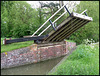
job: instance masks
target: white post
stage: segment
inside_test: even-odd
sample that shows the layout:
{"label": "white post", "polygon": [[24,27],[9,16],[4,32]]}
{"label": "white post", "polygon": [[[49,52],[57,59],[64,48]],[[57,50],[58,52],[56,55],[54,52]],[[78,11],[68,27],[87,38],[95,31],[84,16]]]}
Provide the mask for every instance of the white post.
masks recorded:
{"label": "white post", "polygon": [[3,45],[5,42],[5,40],[3,40]]}
{"label": "white post", "polygon": [[64,5],[56,12],[44,23],[33,35],[31,37],[35,35],[46,23],[53,17],[63,8],[66,4]]}

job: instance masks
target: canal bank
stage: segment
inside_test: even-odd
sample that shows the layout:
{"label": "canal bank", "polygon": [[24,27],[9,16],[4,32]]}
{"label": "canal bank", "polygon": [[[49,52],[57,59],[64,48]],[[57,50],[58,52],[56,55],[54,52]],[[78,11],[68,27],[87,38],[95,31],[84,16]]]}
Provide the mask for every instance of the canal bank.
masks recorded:
{"label": "canal bank", "polygon": [[61,42],[52,43],[44,44],[34,44],[28,47],[23,48],[14,50],[12,51],[10,51],[6,53],[1,53],[1,69],[9,68],[23,65],[34,63],[36,63],[50,59],[56,58],[59,57],[66,55],[69,51],[76,47],[76,43],[72,42],[63,41]]}
{"label": "canal bank", "polygon": [[60,64],[72,53],[75,49],[74,47],[74,49],[69,51],[67,55],[56,58],[43,61],[36,63],[29,64],[21,66],[14,67],[10,68],[4,69],[1,70],[1,75],[49,75],[47,74],[55,70],[58,65],[59,67],[59,63]]}
{"label": "canal bank", "polygon": [[1,71],[1,75],[45,75],[55,66],[62,60],[64,56],[62,56],[57,58],[56,58],[43,61],[36,63],[29,64],[15,67],[3,69]]}

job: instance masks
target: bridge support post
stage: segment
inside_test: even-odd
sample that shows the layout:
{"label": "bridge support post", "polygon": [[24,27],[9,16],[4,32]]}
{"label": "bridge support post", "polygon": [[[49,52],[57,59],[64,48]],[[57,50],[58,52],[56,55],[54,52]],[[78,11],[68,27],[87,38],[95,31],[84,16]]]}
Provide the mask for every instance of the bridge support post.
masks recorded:
{"label": "bridge support post", "polygon": [[86,16],[88,16],[86,12],[84,12]]}
{"label": "bridge support post", "polygon": [[6,37],[3,41],[3,44],[6,45]]}
{"label": "bridge support post", "polygon": [[64,6],[67,11],[71,17],[71,14],[67,8],[68,7]]}
{"label": "bridge support post", "polygon": [[55,28],[54,25],[50,19],[49,21],[50,23],[55,31],[57,30]]}

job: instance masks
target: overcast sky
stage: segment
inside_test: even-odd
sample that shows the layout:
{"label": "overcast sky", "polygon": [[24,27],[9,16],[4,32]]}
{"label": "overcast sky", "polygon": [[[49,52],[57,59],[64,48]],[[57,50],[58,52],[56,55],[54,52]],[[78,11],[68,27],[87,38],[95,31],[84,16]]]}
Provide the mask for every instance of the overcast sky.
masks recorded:
{"label": "overcast sky", "polygon": [[[39,7],[39,1],[25,1],[28,3],[33,7],[31,8],[35,8]],[[45,3],[48,2],[48,3],[51,2],[59,3],[59,1],[41,1]],[[78,4],[81,2],[79,1],[72,1],[75,2]],[[63,1],[65,5],[67,2],[70,2],[68,1]]]}

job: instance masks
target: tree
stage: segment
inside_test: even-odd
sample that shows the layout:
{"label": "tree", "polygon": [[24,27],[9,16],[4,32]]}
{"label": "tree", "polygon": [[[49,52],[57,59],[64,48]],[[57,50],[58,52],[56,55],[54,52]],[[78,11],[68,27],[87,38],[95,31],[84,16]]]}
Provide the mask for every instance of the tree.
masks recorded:
{"label": "tree", "polygon": [[39,24],[38,17],[39,19],[38,15],[38,11],[36,11],[36,9],[31,8],[30,4],[29,4],[24,1],[1,1],[1,36],[4,37],[23,37],[25,35],[29,35],[33,33],[38,26],[37,25]]}
{"label": "tree", "polygon": [[60,6],[61,8],[64,4],[63,1],[59,1]]}
{"label": "tree", "polygon": [[[59,4],[57,3],[49,2],[51,3],[43,3],[42,1],[40,2],[39,2],[41,6],[40,8],[41,12],[40,10],[41,15],[40,13],[40,18],[43,18],[44,20],[44,22],[58,10],[58,8]],[[47,27],[50,23],[48,22],[40,31],[40,32]],[[52,27],[50,27],[49,30],[48,30],[43,34],[48,34],[52,29]],[[54,17],[50,20],[55,21],[53,20],[57,17]],[[42,22],[43,22],[43,21],[42,20]]]}

